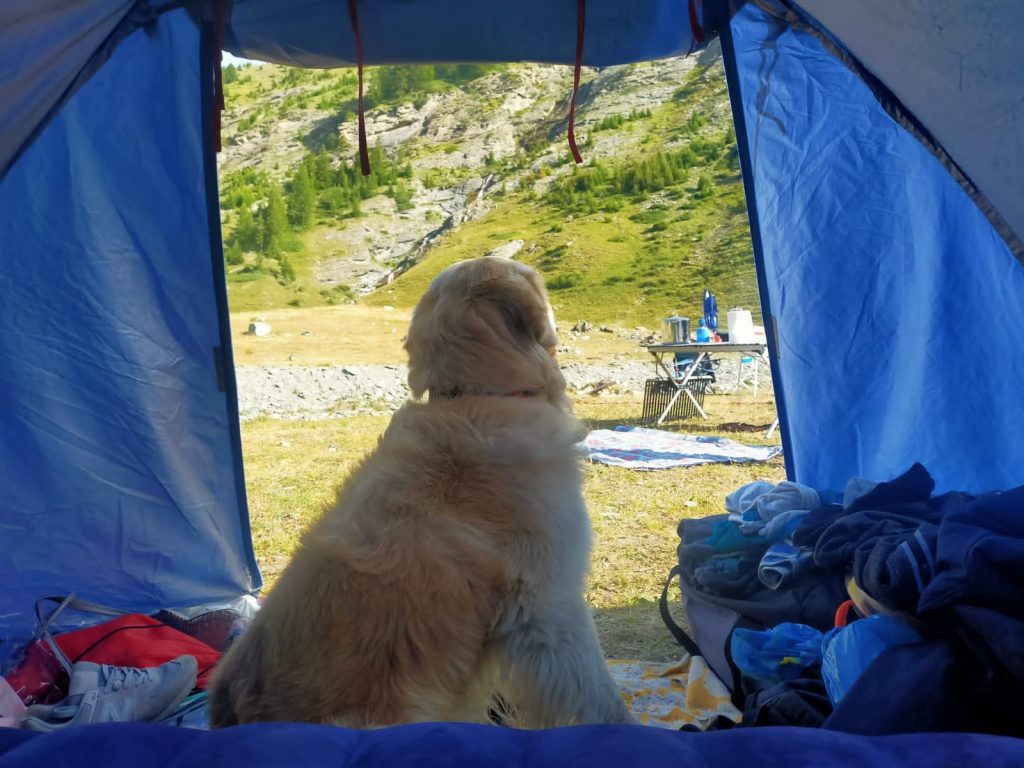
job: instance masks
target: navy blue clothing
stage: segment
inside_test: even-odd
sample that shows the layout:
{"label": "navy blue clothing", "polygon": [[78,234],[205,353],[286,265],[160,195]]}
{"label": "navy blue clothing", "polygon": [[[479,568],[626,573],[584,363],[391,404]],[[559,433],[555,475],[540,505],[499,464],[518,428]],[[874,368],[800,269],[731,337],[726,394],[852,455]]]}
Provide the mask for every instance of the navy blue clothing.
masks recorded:
{"label": "navy blue clothing", "polygon": [[813,511],[794,534],[794,544],[814,547],[814,562],[821,568],[852,572],[860,587],[871,596],[891,609],[915,615],[920,596],[936,574],[936,553],[939,523],[949,511],[963,507],[972,497],[959,493],[949,493],[930,498],[934,482],[923,465],[915,464],[899,478],[880,484],[845,509],[834,505]]}
{"label": "navy blue clothing", "polygon": [[1005,678],[999,679],[967,650],[954,641],[936,640],[919,644],[895,646],[883,652],[838,703],[822,728],[864,735],[882,735],[929,732],[968,732],[997,734],[1021,737],[1024,733],[1024,724],[1021,720],[1019,684]]}
{"label": "navy blue clothing", "polygon": [[821,536],[843,513],[845,508],[840,504],[827,504],[810,511],[793,532],[792,537],[793,544],[798,547],[809,548],[813,549]]}
{"label": "navy blue clothing", "polygon": [[1024,487],[1001,493],[990,493],[968,501],[950,502],[950,494],[944,495],[938,524],[933,526],[935,575],[925,587],[916,608],[921,630],[929,641],[915,645],[894,647],[882,653],[867,669],[838,705],[824,727],[862,734],[877,734],[956,730],[1024,736],[1024,722],[1020,717],[1020,691],[1024,683]]}
{"label": "navy blue clothing", "polygon": [[774,686],[752,693],[747,697],[743,711],[742,726],[791,726],[815,728],[821,727],[832,712],[832,707],[823,682],[820,678],[800,678],[784,681]]}
{"label": "navy blue clothing", "polygon": [[886,509],[906,504],[929,500],[936,484],[930,474],[922,464],[916,462],[911,468],[893,480],[880,483],[867,493],[857,498],[850,505],[847,511],[854,512],[867,509]]}
{"label": "navy blue clothing", "polygon": [[934,487],[934,481],[923,465],[915,463],[911,468],[893,480],[880,483],[867,493],[853,501],[848,509],[839,504],[829,504],[812,511],[802,522],[793,534],[793,541],[796,546],[814,548],[823,533],[844,514],[869,509],[882,510],[905,504],[929,500]]}
{"label": "navy blue clothing", "polygon": [[950,509],[939,524],[936,563],[938,573],[922,594],[918,610],[923,619],[933,624],[953,627],[962,641],[981,659],[989,664],[997,664],[1024,683],[1024,486],[1010,491],[986,494],[977,498],[969,505]]}

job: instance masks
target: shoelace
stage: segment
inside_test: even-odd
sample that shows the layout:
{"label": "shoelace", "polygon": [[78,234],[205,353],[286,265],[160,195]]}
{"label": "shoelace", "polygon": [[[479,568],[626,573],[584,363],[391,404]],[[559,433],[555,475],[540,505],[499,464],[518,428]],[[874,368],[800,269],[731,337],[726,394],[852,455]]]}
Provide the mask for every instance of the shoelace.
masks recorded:
{"label": "shoelace", "polygon": [[154,680],[150,670],[137,668],[102,665],[101,670],[105,678],[104,692],[115,692],[122,689],[130,689]]}

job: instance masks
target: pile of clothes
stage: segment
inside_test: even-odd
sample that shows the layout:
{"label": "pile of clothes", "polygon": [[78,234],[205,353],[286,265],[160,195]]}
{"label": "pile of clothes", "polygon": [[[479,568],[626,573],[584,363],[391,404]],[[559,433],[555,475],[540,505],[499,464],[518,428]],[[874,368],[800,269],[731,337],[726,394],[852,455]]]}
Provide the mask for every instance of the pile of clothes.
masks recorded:
{"label": "pile of clothes", "polygon": [[[727,512],[713,523],[710,535],[680,546],[680,564],[690,583],[706,597],[750,616],[765,602],[787,608],[786,620],[739,622],[730,634],[730,657],[740,679],[736,696],[744,706],[743,725],[803,725],[867,734],[952,730],[1024,736],[1024,722],[1018,717],[1020,688],[1024,683],[1024,488],[978,495],[956,492],[933,495],[935,483],[925,468],[918,463],[898,478],[882,484],[853,479],[841,500],[828,504],[812,489],[792,483],[746,485],[727,497]],[[808,583],[822,587],[812,594],[806,591]]]}
{"label": "pile of clothes", "polygon": [[206,727],[206,689],[209,676],[221,656],[244,629],[257,607],[248,597],[227,606],[207,606],[183,613],[165,610],[154,615],[128,614],[71,597],[55,600],[57,607],[44,617],[41,602],[36,611],[41,620],[37,638],[22,651],[20,662],[0,680],[0,726],[47,732],[83,724],[110,722],[160,722],[188,727]]}

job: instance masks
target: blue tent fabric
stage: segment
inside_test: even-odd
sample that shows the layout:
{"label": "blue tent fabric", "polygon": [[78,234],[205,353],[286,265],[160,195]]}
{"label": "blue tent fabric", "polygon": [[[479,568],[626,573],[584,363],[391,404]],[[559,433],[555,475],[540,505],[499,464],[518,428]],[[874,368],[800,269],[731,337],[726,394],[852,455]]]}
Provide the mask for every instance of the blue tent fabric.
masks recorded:
{"label": "blue tent fabric", "polygon": [[790,477],[826,491],[842,489],[851,476],[887,477],[918,460],[930,467],[940,490],[986,491],[1019,484],[1024,452],[1017,425],[1024,419],[1024,399],[1017,395],[1024,373],[1024,340],[1013,330],[1024,325],[1024,269],[988,220],[928,149],[889,116],[870,89],[779,1],[763,0],[743,6],[727,29],[735,56],[734,112],[741,112],[746,131],[737,131],[751,170],[746,181],[766,299],[763,308],[773,328],[775,379]]}
{"label": "blue tent fabric", "polygon": [[222,768],[295,765],[332,767],[445,765],[454,768],[485,766],[496,768],[537,768],[655,766],[774,768],[778,766],[828,768],[858,766],[926,765],[935,768],[984,765],[988,768],[1009,768],[1024,763],[1024,740],[979,735],[941,734],[869,738],[813,729],[771,728],[705,733],[683,733],[633,726],[589,726],[541,731],[525,731],[464,724],[423,724],[364,731],[296,724],[262,724],[211,732],[155,726],[121,724],[73,728],[43,736],[0,729],[0,768],[36,768],[41,765],[112,768],[218,766]]}
{"label": "blue tent fabric", "polygon": [[1024,35],[1024,7],[1012,0],[973,0],[949,3],[944,0],[917,0],[912,3],[894,3],[889,0],[801,0],[798,6],[815,20],[818,27],[839,35],[843,45],[871,75],[881,81],[952,160],[973,186],[984,196],[1003,238],[1009,237],[1019,258],[1024,259],[1024,199],[1020,183],[1024,168],[1024,67],[1006,64],[1019,59],[1020,40]]}
{"label": "blue tent fabric", "polygon": [[[8,0],[0,6],[0,49],[3,53],[0,71],[5,73],[0,80],[0,173],[4,170],[66,93],[105,39],[115,30],[132,6],[132,0],[105,0],[73,6],[59,0]],[[11,61],[18,61],[17,77],[7,77]]]}
{"label": "blue tent fabric", "polygon": [[[484,3],[468,3],[463,0],[378,0],[357,3],[365,64],[495,61],[529,61],[568,64],[574,63],[576,39],[576,2],[494,0]],[[356,52],[346,3],[335,0],[248,0],[234,3],[225,40],[226,48],[235,55],[290,65],[323,68],[355,64]],[[694,43],[689,21],[689,2],[668,2],[664,0],[587,0],[583,63],[588,66],[602,66],[686,54]]]}
{"label": "blue tent fabric", "polygon": [[75,94],[0,185],[0,403],[0,541],[0,668],[5,669],[34,628],[33,605],[39,597],[76,591],[81,597],[129,609],[148,610],[235,598],[260,586],[252,552],[237,447],[237,405],[219,385],[216,351],[231,340],[224,337],[217,291],[221,254],[212,255],[204,166],[211,161],[203,146],[209,131],[200,106],[199,32],[184,10],[165,15],[152,30],[131,35],[117,50],[112,60]]}

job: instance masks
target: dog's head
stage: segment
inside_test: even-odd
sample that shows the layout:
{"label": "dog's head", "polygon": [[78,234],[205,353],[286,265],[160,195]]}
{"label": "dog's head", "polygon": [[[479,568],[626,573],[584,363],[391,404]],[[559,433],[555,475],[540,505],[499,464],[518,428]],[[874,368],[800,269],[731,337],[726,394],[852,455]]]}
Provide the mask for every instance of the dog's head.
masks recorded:
{"label": "dog's head", "polygon": [[543,283],[536,272],[522,263],[497,257],[484,257],[455,264],[438,275],[415,308],[405,347],[409,355],[409,387],[417,398],[428,392],[431,396],[532,394],[566,406],[565,383],[555,357],[557,339],[554,318]]}

